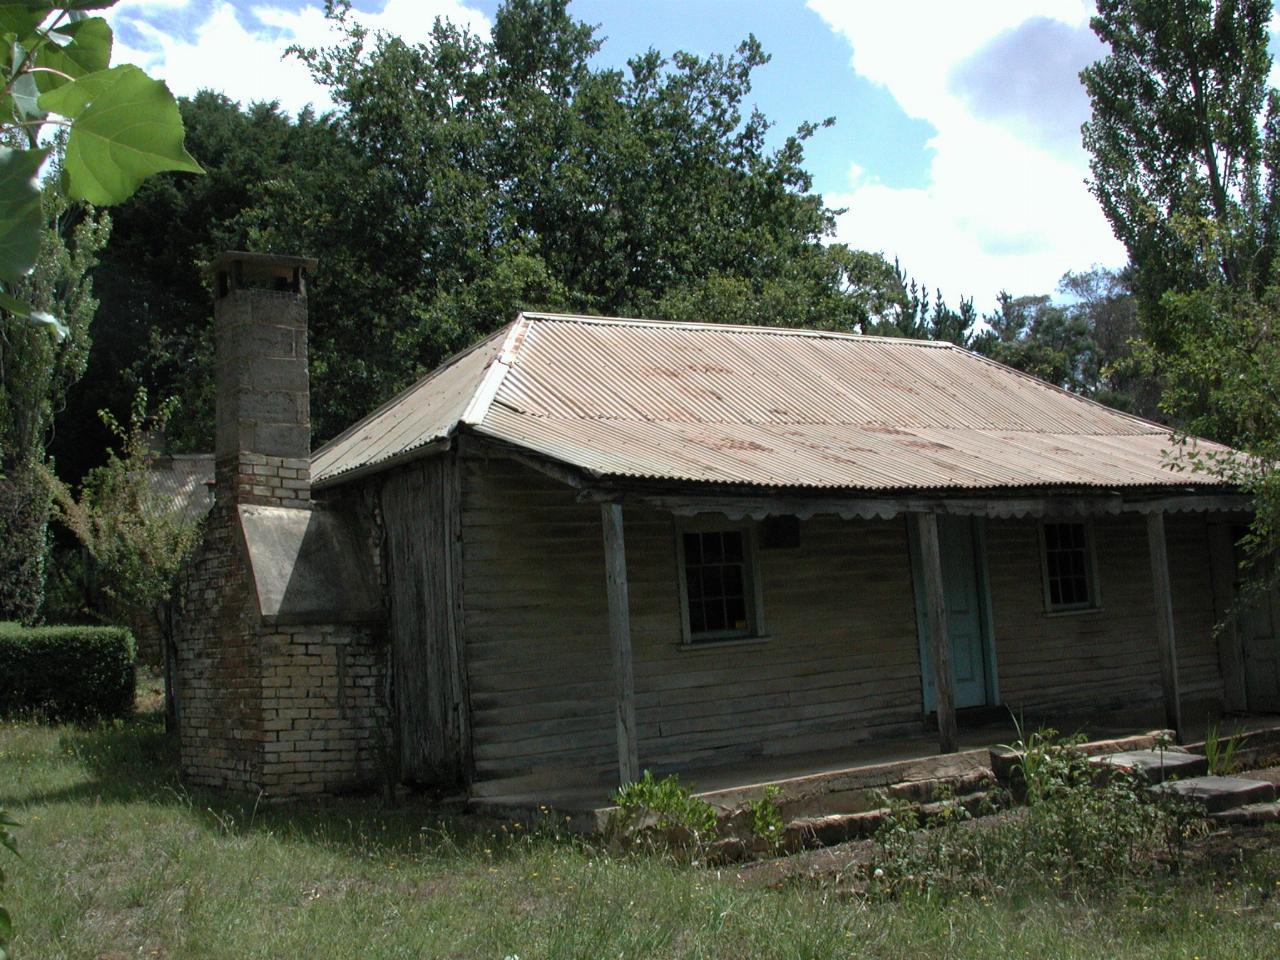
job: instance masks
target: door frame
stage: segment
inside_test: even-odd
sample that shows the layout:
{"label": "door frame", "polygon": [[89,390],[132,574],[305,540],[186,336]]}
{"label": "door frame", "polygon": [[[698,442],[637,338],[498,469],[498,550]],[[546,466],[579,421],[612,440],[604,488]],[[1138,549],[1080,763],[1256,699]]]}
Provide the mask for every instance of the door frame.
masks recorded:
{"label": "door frame", "polygon": [[[974,553],[975,583],[978,594],[978,608],[984,665],[986,707],[998,706],[1000,702],[989,573],[987,558],[985,517],[955,517],[969,522]],[[911,524],[907,524],[907,536],[911,570],[918,646],[918,662],[920,671],[922,712],[926,717],[936,711],[936,705],[932,700],[924,667],[927,657],[928,640],[927,615],[925,608],[921,549]]]}

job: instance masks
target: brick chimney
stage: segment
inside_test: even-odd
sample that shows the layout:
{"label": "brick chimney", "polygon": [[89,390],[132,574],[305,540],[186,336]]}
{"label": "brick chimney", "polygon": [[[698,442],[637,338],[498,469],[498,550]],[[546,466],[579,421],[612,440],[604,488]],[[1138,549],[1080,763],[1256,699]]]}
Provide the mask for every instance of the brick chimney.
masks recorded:
{"label": "brick chimney", "polygon": [[238,503],[308,508],[310,504],[310,431],[306,283],[307,272],[316,266],[315,259],[229,251],[219,256],[209,268],[214,280],[216,363],[216,392],[215,497],[220,506]]}

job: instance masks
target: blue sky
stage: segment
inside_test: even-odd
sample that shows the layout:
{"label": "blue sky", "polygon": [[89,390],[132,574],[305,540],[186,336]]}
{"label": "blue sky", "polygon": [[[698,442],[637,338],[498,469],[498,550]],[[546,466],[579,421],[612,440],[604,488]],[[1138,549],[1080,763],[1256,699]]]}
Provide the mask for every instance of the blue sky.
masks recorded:
{"label": "blue sky", "polygon": [[[648,48],[704,54],[730,51],[751,32],[773,59],[757,73],[751,100],[773,121],[779,140],[805,121],[836,117],[835,127],[817,132],[806,151],[815,186],[832,206],[848,209],[839,219],[836,239],[899,258],[906,269],[953,300],[963,293],[988,310],[1002,288],[1016,294],[1050,292],[1063,272],[1099,263],[1117,267],[1125,258],[1085,186],[1087,160],[1078,143],[1078,125],[1087,115],[1087,103],[1076,76],[1081,67],[1104,52],[1087,28],[1090,0],[982,0],[974,5],[931,0],[585,0],[574,0],[570,10],[607,39],[598,59],[611,67]],[[125,0],[110,14],[117,31],[117,57],[142,64],[182,95],[209,86],[240,100],[277,99],[289,109],[328,102],[298,64],[279,60],[288,43],[323,44],[331,36],[319,0]],[[357,15],[367,24],[414,40],[424,37],[434,15],[446,15],[484,34],[492,22],[498,0],[356,0]]]}

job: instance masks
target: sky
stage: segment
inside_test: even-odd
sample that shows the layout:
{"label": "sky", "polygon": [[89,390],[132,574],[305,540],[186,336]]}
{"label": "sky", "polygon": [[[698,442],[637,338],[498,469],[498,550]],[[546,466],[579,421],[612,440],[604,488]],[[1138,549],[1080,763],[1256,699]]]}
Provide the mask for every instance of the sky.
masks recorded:
{"label": "sky", "polygon": [[[1091,0],[894,0],[573,0],[570,11],[606,39],[598,58],[602,65],[623,67],[630,56],[648,50],[726,53],[753,33],[773,59],[757,73],[750,100],[774,122],[777,143],[804,121],[835,117],[835,126],[817,132],[806,148],[806,165],[829,206],[840,208],[835,239],[900,260],[907,272],[952,301],[971,295],[980,310],[991,310],[1001,289],[1016,295],[1052,293],[1064,271],[1122,265],[1126,258],[1086,185],[1088,166],[1078,133],[1089,107],[1077,73],[1106,52],[1088,28]],[[322,110],[333,105],[300,64],[281,55],[289,43],[321,47],[334,38],[318,0],[124,0],[108,14],[116,31],[115,62],[137,62],[181,95],[214,88],[241,102],[275,99],[292,112],[309,103]],[[498,0],[355,0],[356,16],[370,28],[424,40],[436,15],[445,16],[486,35]]]}

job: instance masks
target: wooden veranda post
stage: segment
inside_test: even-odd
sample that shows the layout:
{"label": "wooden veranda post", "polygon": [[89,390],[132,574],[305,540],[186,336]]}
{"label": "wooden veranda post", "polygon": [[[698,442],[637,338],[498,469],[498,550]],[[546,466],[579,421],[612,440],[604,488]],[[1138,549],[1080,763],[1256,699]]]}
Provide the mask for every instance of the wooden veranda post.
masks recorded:
{"label": "wooden veranda post", "polygon": [[1177,667],[1175,634],[1164,516],[1162,512],[1147,513],[1147,527],[1154,596],[1161,679],[1167,726],[1173,730],[1180,742],[1183,736]]}
{"label": "wooden veranda post", "polygon": [[616,725],[620,783],[625,785],[638,779],[640,775],[637,748],[633,665],[629,613],[629,597],[622,509],[617,503],[604,503],[601,507],[605,555],[610,637],[615,683]]}
{"label": "wooden veranda post", "polygon": [[947,624],[944,586],[938,530],[937,515],[933,513],[912,513],[912,518],[919,547],[924,593],[929,650],[934,677],[936,710],[941,753],[952,753],[958,750],[958,733],[954,702],[954,692],[950,637]]}

